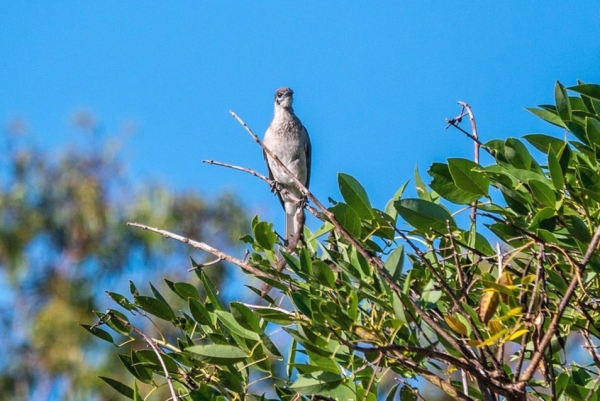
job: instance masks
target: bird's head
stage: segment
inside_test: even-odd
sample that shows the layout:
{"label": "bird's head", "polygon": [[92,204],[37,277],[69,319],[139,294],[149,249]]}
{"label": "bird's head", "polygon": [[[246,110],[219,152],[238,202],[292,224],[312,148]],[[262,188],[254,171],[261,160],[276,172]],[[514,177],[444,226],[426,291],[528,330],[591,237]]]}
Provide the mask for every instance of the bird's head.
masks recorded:
{"label": "bird's head", "polygon": [[293,99],[293,93],[294,93],[291,89],[287,87],[282,87],[284,88],[279,88],[275,93],[275,102],[276,106],[279,106],[285,108],[291,108],[292,103]]}

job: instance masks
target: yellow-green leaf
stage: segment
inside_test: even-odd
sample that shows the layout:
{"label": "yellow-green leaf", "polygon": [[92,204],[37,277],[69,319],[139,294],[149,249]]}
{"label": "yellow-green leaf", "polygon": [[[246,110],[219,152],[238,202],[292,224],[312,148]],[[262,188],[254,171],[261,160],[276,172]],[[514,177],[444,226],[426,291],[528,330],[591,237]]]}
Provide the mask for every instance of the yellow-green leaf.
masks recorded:
{"label": "yellow-green leaf", "polygon": [[444,315],[444,319],[445,321],[452,330],[458,333],[463,335],[467,335],[468,331],[466,326],[456,318],[452,316],[448,315]]}

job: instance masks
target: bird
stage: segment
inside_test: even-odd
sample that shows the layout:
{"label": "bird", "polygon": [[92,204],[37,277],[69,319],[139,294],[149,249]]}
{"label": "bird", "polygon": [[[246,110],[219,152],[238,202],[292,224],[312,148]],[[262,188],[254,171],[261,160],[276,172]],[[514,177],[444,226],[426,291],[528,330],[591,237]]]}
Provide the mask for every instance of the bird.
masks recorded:
{"label": "bird", "polygon": [[[294,112],[292,105],[294,92],[289,87],[283,87],[276,90],[274,97],[274,113],[273,118],[264,135],[263,145],[270,150],[305,187],[309,187],[311,171],[311,144],[308,132]],[[292,179],[273,158],[263,151],[270,179],[274,181],[295,196],[296,200],[286,194],[274,189],[285,211],[285,233],[284,240],[288,243],[302,227],[298,222],[296,216],[299,211],[298,199],[304,199],[303,195],[299,188],[295,185]]]}

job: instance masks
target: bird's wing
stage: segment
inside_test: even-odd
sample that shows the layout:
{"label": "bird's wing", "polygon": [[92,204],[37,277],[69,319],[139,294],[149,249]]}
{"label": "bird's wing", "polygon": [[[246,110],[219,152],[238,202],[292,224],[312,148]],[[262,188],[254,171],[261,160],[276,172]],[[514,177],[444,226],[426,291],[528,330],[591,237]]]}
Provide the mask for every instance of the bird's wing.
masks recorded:
{"label": "bird's wing", "polygon": [[303,127],[306,137],[307,140],[305,148],[306,153],[307,175],[305,186],[308,190],[309,187],[311,174],[311,158],[312,148],[309,135],[305,127]]}
{"label": "bird's wing", "polygon": [[[267,166],[268,174],[270,180],[275,181],[274,176],[271,169],[267,153],[263,150],[263,156],[265,160]],[[277,195],[283,208],[285,209],[285,207],[284,202],[281,195],[278,191],[274,191]]]}

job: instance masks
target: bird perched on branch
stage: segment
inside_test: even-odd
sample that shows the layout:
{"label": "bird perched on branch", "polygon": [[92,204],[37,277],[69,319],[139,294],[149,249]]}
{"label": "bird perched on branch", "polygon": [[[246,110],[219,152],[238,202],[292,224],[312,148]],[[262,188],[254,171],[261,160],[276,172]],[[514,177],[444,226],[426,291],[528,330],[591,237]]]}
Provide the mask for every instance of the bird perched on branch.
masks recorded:
{"label": "bird perched on branch", "polygon": [[[274,116],[264,136],[263,143],[307,189],[310,181],[311,165],[311,145],[307,130],[295,114],[292,105],[294,92],[290,88],[284,87],[276,90],[274,102]],[[303,209],[298,204],[298,200],[303,199],[303,195],[294,183],[292,179],[277,162],[264,152],[264,156],[267,163],[269,177],[297,198],[293,200],[289,195],[276,190],[277,194],[286,213],[285,240],[289,242],[302,228],[298,222],[297,213],[303,213]]]}

